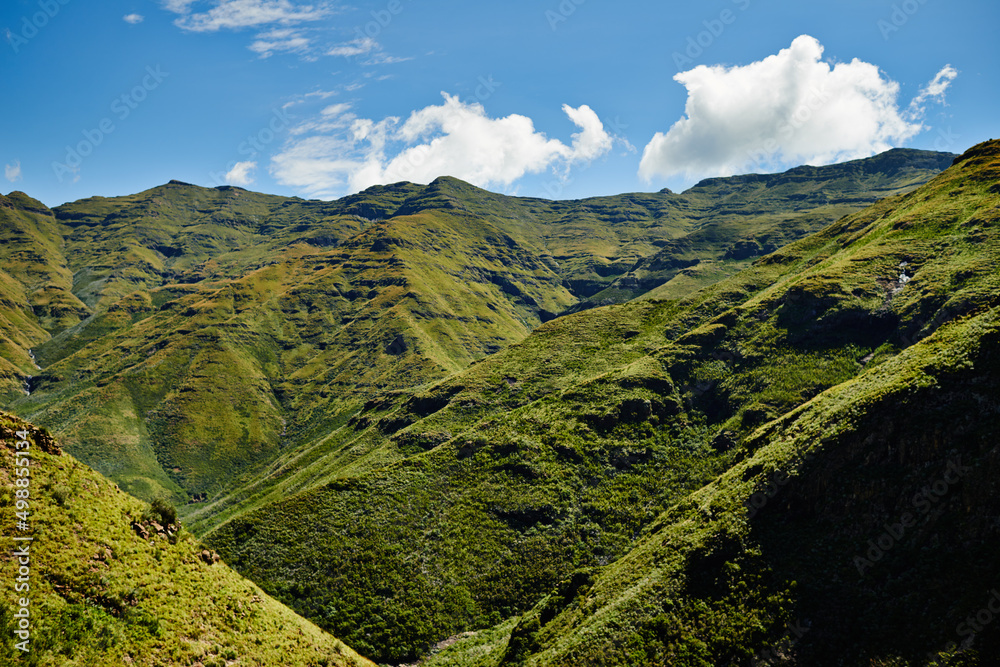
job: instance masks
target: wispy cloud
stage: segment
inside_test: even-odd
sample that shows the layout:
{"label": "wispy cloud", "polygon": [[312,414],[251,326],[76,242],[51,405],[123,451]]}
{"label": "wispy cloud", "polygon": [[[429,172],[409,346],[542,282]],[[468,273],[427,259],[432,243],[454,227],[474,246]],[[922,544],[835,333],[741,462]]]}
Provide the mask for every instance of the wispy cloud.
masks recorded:
{"label": "wispy cloud", "polygon": [[[798,164],[823,164],[869,156],[905,141],[924,129],[917,116],[924,112],[911,105],[910,110],[901,109],[897,101],[899,84],[883,76],[876,65],[856,59],[848,63],[831,64],[822,60],[823,46],[814,38],[804,34],[793,41],[790,47],[762,60],[743,66],[700,66],[673,77],[689,91],[684,116],[667,131],[657,133],[645,148],[638,173],[644,180],[681,175],[690,178],[775,169]],[[918,97],[919,101],[942,95],[957,72],[946,66]]]}
{"label": "wispy cloud", "polygon": [[414,59],[411,57],[407,57],[391,56],[382,52],[374,54],[362,64],[369,65],[393,64],[408,61]]}
{"label": "wispy cloud", "polygon": [[254,161],[242,161],[236,163],[231,170],[227,172],[224,178],[227,183],[243,187],[248,187],[254,183],[254,178],[253,174],[258,164]]}
{"label": "wispy cloud", "polygon": [[213,32],[225,29],[235,30],[271,25],[292,26],[325,18],[331,14],[330,8],[325,4],[295,4],[287,0],[215,0],[213,7],[206,11],[192,13],[192,5],[196,4],[194,0],[167,0],[164,6],[169,10],[181,15],[174,23],[182,29],[193,32]]}
{"label": "wispy cloud", "polygon": [[163,4],[164,8],[175,13],[188,13],[190,5],[194,4],[198,0],[164,0]]}
{"label": "wispy cloud", "polygon": [[572,135],[569,145],[538,132],[530,118],[515,114],[501,118],[490,118],[481,104],[464,102],[443,92],[444,103],[413,111],[405,121],[395,116],[376,120],[356,117],[348,104],[329,105],[317,116],[294,128],[284,150],[272,158],[271,173],[283,184],[291,186],[311,196],[330,197],[363,189],[372,185],[403,181],[426,183],[442,175],[450,175],[484,187],[494,185],[508,186],[527,174],[553,169],[565,174],[573,165],[590,161],[608,152],[613,141],[594,111],[586,105],[574,108],[564,104],[563,110],[580,131]]}
{"label": "wispy cloud", "polygon": [[305,53],[310,49],[311,41],[300,32],[290,28],[282,28],[269,31],[258,34],[255,41],[247,48],[257,53],[263,58],[267,58],[278,52]]}
{"label": "wispy cloud", "polygon": [[352,41],[336,45],[327,51],[327,55],[337,57],[353,57],[361,55],[365,55],[380,49],[379,43],[370,37],[363,37]]}
{"label": "wispy cloud", "polygon": [[22,180],[22,174],[20,162],[15,160],[13,164],[7,164],[4,171],[6,179],[12,183]]}
{"label": "wispy cloud", "polygon": [[932,100],[940,104],[945,105],[945,93],[957,76],[959,72],[949,64],[943,67],[936,75],[919,93],[910,103],[910,113],[917,119],[922,118],[925,112],[925,102]]}
{"label": "wispy cloud", "polygon": [[123,20],[128,23],[134,25],[141,23],[145,19],[141,14],[133,13],[123,16]]}
{"label": "wispy cloud", "polygon": [[[329,0],[320,0],[309,4],[288,0],[166,0],[162,0],[164,8],[179,15],[173,23],[187,32],[210,33],[228,30],[258,29],[257,33],[248,48],[264,59],[279,53],[294,53],[308,60],[315,60],[322,55],[347,58],[357,58],[360,65],[388,65],[413,59],[386,54],[375,39],[359,32],[355,39],[330,46],[324,45],[318,36],[319,27],[309,25],[335,14],[334,6]],[[124,17],[128,22],[139,22],[143,18],[135,13]]]}
{"label": "wispy cloud", "polygon": [[413,59],[409,57],[401,57],[389,55],[383,51],[381,45],[371,37],[361,37],[354,40],[335,45],[326,52],[327,56],[350,58],[364,58],[358,62],[363,65],[374,65],[393,64]]}

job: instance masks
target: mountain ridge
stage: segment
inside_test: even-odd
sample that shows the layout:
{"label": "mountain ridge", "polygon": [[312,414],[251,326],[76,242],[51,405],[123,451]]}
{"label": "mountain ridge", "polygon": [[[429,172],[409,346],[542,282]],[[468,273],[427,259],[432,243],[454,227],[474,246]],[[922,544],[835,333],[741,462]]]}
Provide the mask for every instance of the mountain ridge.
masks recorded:
{"label": "mountain ridge", "polygon": [[[276,598],[381,662],[412,661],[445,637],[492,625],[493,647],[515,663],[550,650],[550,633],[576,638],[575,624],[547,592],[563,600],[629,555],[662,515],[749,456],[754,431],[892,358],[948,322],[989,307],[990,211],[982,186],[953,186],[988,174],[993,154],[989,147],[974,168],[957,165],[911,195],[895,194],[849,216],[831,194],[861,203],[874,189],[911,190],[920,170],[852,181],[857,164],[840,169],[841,179],[810,180],[807,167],[768,191],[755,182],[709,181],[698,193],[701,208],[673,193],[635,194],[568,202],[507,198],[446,177],[427,186],[383,185],[333,203],[292,200],[235,189],[205,189],[173,183],[125,198],[76,201],[34,225],[60,226],[73,249],[52,261],[73,275],[69,291],[88,309],[75,325],[37,330],[39,370],[28,367],[29,396],[11,386],[12,408],[54,429],[80,457],[136,495],[175,499],[185,524]],[[920,157],[937,164],[953,157],[903,152],[884,157],[890,164]],[[644,297],[587,311],[589,305]]]}
{"label": "mountain ridge", "polygon": [[[989,351],[1000,284],[995,272],[997,199],[987,175],[1000,157],[996,142],[980,162],[968,158],[910,195],[892,197],[756,261],[749,269],[679,302],[647,300],[578,313],[539,326],[527,339],[419,392],[371,402],[336,435],[347,450],[371,450],[373,440],[410,456],[344,479],[323,471],[323,460],[293,471],[287,494],[229,514],[217,528],[194,517],[212,545],[293,607],[388,660],[405,659],[404,640],[416,651],[450,635],[518,616],[506,642],[492,640],[492,662],[456,657],[456,664],[710,664],[720,655],[744,662],[779,641],[786,622],[795,622],[794,591],[771,584],[745,534],[749,499],[774,473],[799,460],[813,433],[856,432],[857,413],[875,421],[915,390],[928,409],[917,429],[950,406],[933,397],[938,376],[964,406],[982,400],[989,416],[996,413],[987,388],[997,378]],[[889,644],[855,626],[857,650],[888,659],[934,648],[930,613],[902,643]],[[992,470],[988,435],[996,420],[988,416],[973,438],[936,431],[951,450],[967,445]],[[801,639],[815,661],[835,656],[846,635],[828,632]],[[661,571],[684,586],[684,597],[656,586],[639,602],[628,591]],[[921,470],[897,467],[884,482],[888,499],[922,476]],[[892,436],[865,440],[863,429],[852,446],[858,458],[878,457]],[[807,578],[815,607],[825,574],[839,561],[852,568],[853,551]],[[849,525],[874,526],[863,500],[851,500]],[[935,466],[933,438],[919,453],[912,466]],[[354,552],[377,554],[375,572],[350,562]],[[604,585],[606,605],[588,606],[586,590]],[[944,569],[942,583],[969,585],[960,570]],[[547,584],[549,594],[530,612],[522,605]],[[385,600],[379,581],[409,582]],[[901,566],[931,577],[926,565],[909,557]],[[872,498],[858,475],[850,484],[858,498]],[[419,557],[419,566],[392,550],[399,543]],[[651,546],[673,537],[680,546],[661,553]],[[733,479],[717,502],[712,499],[720,479]],[[792,449],[782,444],[786,430],[802,444]],[[287,516],[312,516],[289,531]],[[876,618],[852,606],[852,613],[875,624]],[[803,419],[819,405],[828,416]],[[288,564],[314,563],[304,575]],[[889,567],[885,577],[901,577],[901,569]],[[378,627],[362,619],[393,619]],[[850,548],[850,539],[823,553]],[[386,637],[379,648],[364,637]],[[480,650],[474,635],[467,649]]]}
{"label": "mountain ridge", "polygon": [[[15,409],[53,426],[74,452],[142,497],[202,498],[259,471],[281,451],[290,433],[297,446],[319,444],[328,431],[375,394],[440,378],[522,339],[539,324],[572,309],[693,228],[690,207],[680,195],[653,192],[561,202],[500,196],[444,176],[425,186],[403,183],[375,187],[331,203],[279,197],[226,186],[208,189],[173,181],[127,197],[86,199],[44,211],[36,201],[25,215],[55,243],[42,259],[49,264],[45,299],[18,307],[21,320],[49,312],[46,329],[31,321],[31,337],[9,345],[6,393]],[[712,233],[697,252],[732,244],[747,225],[768,224],[768,214],[748,215],[756,204],[743,203],[738,224]],[[944,155],[904,150],[872,161],[912,163],[906,183],[943,160]],[[755,255],[752,249],[687,283],[688,291],[743,267]],[[783,223],[797,235],[834,216],[828,211]],[[104,429],[115,423],[118,443],[108,452]],[[220,390],[235,386],[238,398],[219,404]],[[85,405],[94,402],[109,406],[105,414],[93,415]],[[206,461],[190,443],[216,448]],[[180,375],[163,372],[164,364],[186,369]],[[790,190],[768,206],[786,206]],[[857,166],[818,168],[825,175]],[[227,368],[239,369],[240,378],[227,378]],[[26,381],[32,395],[18,398]],[[240,443],[219,448],[219,438]],[[208,405],[221,420],[207,417]]]}

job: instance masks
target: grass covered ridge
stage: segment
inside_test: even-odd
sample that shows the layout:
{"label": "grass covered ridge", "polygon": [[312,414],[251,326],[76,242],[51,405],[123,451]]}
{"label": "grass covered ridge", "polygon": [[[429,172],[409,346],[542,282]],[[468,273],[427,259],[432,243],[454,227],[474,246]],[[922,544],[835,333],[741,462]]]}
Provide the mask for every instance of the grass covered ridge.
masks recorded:
{"label": "grass covered ridge", "polygon": [[138,497],[172,499],[186,516],[214,514],[216,508],[274,493],[288,474],[323,458],[346,475],[376,469],[401,457],[381,447],[347,461],[337,431],[362,405],[389,390],[405,391],[443,378],[526,337],[536,326],[560,313],[600,301],[625,299],[644,290],[615,282],[639,263],[680,243],[688,254],[663,263],[666,273],[643,269],[643,286],[665,281],[682,265],[691,271],[669,284],[670,295],[681,296],[732,273],[772,246],[802,235],[889,192],[912,188],[944,167],[949,155],[919,151],[892,151],[876,158],[770,177],[711,180],[686,193],[630,194],[566,202],[501,196],[445,176],[426,186],[405,183],[381,186],[330,203],[272,196],[228,186],[210,189],[174,182],[126,197],[95,197],[49,209],[17,192],[4,199],[4,258],[14,275],[0,277],[0,332],[0,373],[10,410],[54,430],[70,451]]}
{"label": "grass covered ridge", "polygon": [[[19,564],[12,547],[0,553],[0,624],[5,639],[0,646],[0,663],[64,667],[100,664],[240,666],[296,665],[305,667],[373,665],[340,642],[299,617],[228,568],[185,531],[165,525],[170,510],[154,508],[130,496],[58,448],[47,432],[5,413],[0,413],[0,523],[4,537],[30,536],[30,591],[14,591]],[[17,601],[26,595],[30,601],[30,651],[23,654],[14,647]],[[16,493],[20,479],[29,479],[29,532],[16,528]],[[25,433],[31,457],[27,466],[16,445]],[[25,466],[30,476],[17,474]]]}
{"label": "grass covered ridge", "polygon": [[[854,566],[846,537],[817,561],[815,571],[763,549],[740,509],[767,475],[844,429],[843,441],[856,448],[855,464],[841,463],[851,502],[842,499],[845,525],[875,526],[863,516],[878,497],[862,489],[873,480],[862,466],[896,441],[892,432],[868,438],[879,423],[908,423],[892,411],[898,402],[922,413],[904,438],[948,421],[982,400],[984,415],[993,414],[992,315],[998,303],[997,193],[990,175],[998,159],[996,142],[970,151],[955,166],[916,192],[886,200],[758,260],[743,272],[679,302],[641,301],[567,316],[539,327],[526,340],[420,392],[388,394],[372,401],[329,439],[340,460],[380,456],[387,464],[348,473],[325,458],[291,468],[269,494],[229,498],[214,516],[196,517],[196,530],[216,527],[206,538],[239,568],[289,605],[385,661],[410,659],[450,635],[522,616],[503,659],[509,664],[715,664],[721,654],[739,665],[779,640],[786,623],[820,618],[823,590],[844,599],[851,617],[876,618],[860,600],[887,601],[877,584],[866,599],[851,596],[842,576]],[[988,416],[983,429],[939,431],[938,446],[922,440],[884,476],[886,498],[905,490],[919,467],[946,466],[948,450],[967,443],[971,456],[992,457],[984,436],[993,426]],[[912,650],[856,626],[855,656],[914,658]],[[854,635],[833,623],[798,644],[817,661]],[[931,611],[915,617],[899,606],[894,618],[930,638],[948,634],[929,620],[936,613],[950,619],[941,598],[927,598]],[[796,447],[774,450],[770,438],[793,418],[804,435]],[[831,488],[820,463],[793,488]],[[809,527],[796,524],[772,545],[813,539]],[[963,574],[946,569],[941,584],[968,583]],[[945,550],[914,567],[929,575]],[[763,468],[758,458],[780,450],[785,458]],[[941,399],[933,384],[946,382],[955,402]],[[584,604],[590,588],[600,586],[600,603]],[[989,516],[991,501],[983,494],[979,516]],[[988,388],[961,393],[966,379]],[[932,649],[927,638],[910,646]],[[719,507],[701,501],[719,495]]]}

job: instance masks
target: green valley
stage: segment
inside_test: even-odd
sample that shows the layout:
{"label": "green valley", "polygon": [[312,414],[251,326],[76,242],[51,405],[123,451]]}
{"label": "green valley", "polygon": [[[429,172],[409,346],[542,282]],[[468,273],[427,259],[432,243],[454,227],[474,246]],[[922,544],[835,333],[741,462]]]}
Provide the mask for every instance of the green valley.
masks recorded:
{"label": "green valley", "polygon": [[[864,160],[775,174],[709,179],[689,190],[558,201],[502,196],[444,176],[425,186],[399,182],[326,203],[174,182],[128,197],[86,199],[50,209],[18,192],[0,200],[4,265],[0,277],[0,351],[5,409],[50,430],[73,457],[43,456],[51,539],[78,521],[79,548],[46,565],[46,609],[57,627],[99,627],[105,644],[80,643],[80,664],[103,651],[136,651],[157,660],[213,659],[226,664],[349,664],[359,654],[383,664],[497,667],[504,665],[987,665],[1000,651],[1000,628],[981,621],[971,640],[959,626],[984,605],[1000,580],[992,555],[1000,546],[995,493],[1000,285],[1000,142],[986,142],[960,156],[898,149]],[[131,523],[149,507],[114,488],[175,510],[184,528],[171,540],[142,540]],[[195,605],[210,621],[197,631],[161,597],[170,586],[203,587],[201,576],[225,574]],[[283,663],[240,633],[261,633],[296,657]],[[117,578],[132,567],[150,572],[130,593]],[[259,599],[267,614],[244,618],[245,598]],[[226,565],[199,561],[201,549],[216,551]],[[52,656],[68,649],[49,633]],[[104,613],[73,606],[96,600]]]}
{"label": "green valley", "polygon": [[[523,613],[533,593],[550,591],[483,664],[738,664],[779,641],[786,623],[840,614],[847,618],[801,641],[813,664],[827,664],[849,640],[854,660],[912,660],[945,645],[958,620],[944,589],[967,601],[980,594],[974,582],[988,579],[996,532],[983,527],[994,501],[987,492],[996,431],[994,310],[997,305],[997,143],[971,150],[955,166],[913,194],[893,197],[756,261],[740,274],[680,301],[643,300],[568,316],[541,326],[528,339],[418,393],[372,402],[338,434],[344,448],[367,451],[378,441],[408,457],[363,475],[337,480],[321,461],[299,474],[330,482],[233,517],[206,537],[227,558],[289,604],[359,646],[382,628],[381,659],[398,659],[447,635]],[[898,560],[859,584],[854,558],[882,528],[905,511],[908,490],[942,473],[957,456],[974,471],[961,483],[981,490],[963,501],[968,517],[949,528],[953,542],[937,536],[939,514],[931,514]],[[928,611],[885,615],[899,580],[938,582],[913,594]],[[751,503],[777,473],[792,481],[750,521]],[[907,631],[881,642],[882,623],[896,623]],[[961,555],[961,568],[937,566]],[[948,506],[962,513],[957,495]]]}
{"label": "green valley", "polygon": [[[671,280],[675,270],[641,268],[677,243],[695,245],[705,261],[684,260],[701,277],[663,287],[683,294],[739,270],[766,248],[813,231],[887,193],[909,189],[946,167],[952,155],[897,149],[865,161],[794,171],[769,181],[744,177],[710,181],[681,196],[666,192],[562,202],[504,197],[446,177],[428,185],[379,186],[331,203],[267,196],[228,186],[208,190],[175,182],[129,197],[86,199],[49,210],[20,193],[3,201],[4,252],[11,266],[5,389],[9,408],[52,429],[73,453],[141,498],[167,497],[177,504],[219,498],[226,491],[269,486],[276,471],[301,470],[306,462],[321,459],[351,473],[330,438],[369,398],[442,378],[523,339],[542,322],[621,291],[620,282],[638,270],[647,288]],[[350,469],[375,469],[399,456],[382,450],[350,459]],[[731,247],[746,245],[757,234],[765,244],[727,259]]]}

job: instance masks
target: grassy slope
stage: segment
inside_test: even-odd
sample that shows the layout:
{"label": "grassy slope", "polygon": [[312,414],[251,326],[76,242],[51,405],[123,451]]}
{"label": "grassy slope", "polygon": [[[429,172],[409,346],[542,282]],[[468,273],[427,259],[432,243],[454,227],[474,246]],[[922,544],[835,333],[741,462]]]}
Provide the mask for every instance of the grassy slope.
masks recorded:
{"label": "grassy slope", "polygon": [[[40,232],[22,235],[22,250],[40,255],[62,297],[73,300],[77,308],[57,322],[23,293],[24,276],[0,281],[0,295],[8,284],[4,325],[13,337],[4,364],[10,408],[52,428],[75,454],[137,496],[214,501],[183,507],[192,519],[287,490],[289,473],[320,461],[344,475],[377,468],[402,457],[393,449],[344,449],[336,431],[365,401],[386,390],[410,388],[460,370],[473,361],[523,339],[536,325],[611,284],[615,277],[711,216],[738,209],[739,223],[715,229],[706,243],[720,250],[753,225],[770,224],[776,210],[798,209],[785,227],[793,230],[818,206],[809,224],[832,215],[828,192],[856,207],[887,188],[900,188],[932,173],[937,155],[908,151],[893,155],[909,167],[888,174],[836,180],[822,169],[792,174],[773,188],[726,179],[688,195],[653,193],[564,202],[504,197],[447,177],[426,186],[403,184],[375,188],[331,203],[268,196],[232,187],[206,189],[175,182],[127,197],[85,199],[49,211],[23,197],[10,199],[12,219],[33,220]],[[36,372],[25,353],[33,346],[44,371]],[[21,396],[22,383],[29,374],[32,396]],[[294,484],[310,483],[298,472]]]}
{"label": "grassy slope", "polygon": [[3,268],[0,272],[0,395],[10,400],[23,392],[24,377],[36,373],[36,367],[28,350],[48,339],[50,333],[77,323],[90,312],[71,292],[72,276],[66,264],[60,227],[47,207],[18,191],[5,197],[0,194],[0,256]]}
{"label": "grassy slope", "polygon": [[[1000,633],[988,623],[969,645],[971,626],[964,622],[983,608],[998,577],[995,485],[998,377],[997,256],[999,144],[995,142],[971,150],[958,166],[910,198],[876,207],[823,232],[837,251],[820,266],[826,280],[785,292],[781,308],[806,306],[808,310],[785,320],[803,343],[829,334],[822,330],[835,322],[852,274],[880,282],[878,273],[865,275],[874,258],[917,259],[920,267],[904,290],[883,296],[880,317],[891,317],[897,327],[892,342],[866,361],[872,369],[819,395],[757,431],[743,444],[749,456],[713,483],[662,515],[628,556],[583,583],[566,582],[521,621],[508,648],[485,654],[474,637],[455,644],[427,664],[534,664],[834,664],[992,664],[1000,649]],[[910,512],[916,524],[884,554],[867,540],[895,543],[882,533]],[[805,249],[802,242],[758,264],[759,271]],[[760,317],[776,295],[765,292],[746,309]],[[739,375],[740,360],[730,354],[720,388]],[[731,326],[715,349],[734,348]],[[899,355],[887,358],[893,347],[913,344]],[[953,462],[964,471],[959,481],[948,469]],[[805,632],[800,641],[787,624]],[[725,282],[716,296],[728,296]]]}
{"label": "grassy slope", "polygon": [[[66,667],[100,664],[240,666],[301,665],[372,665],[346,646],[296,615],[221,563],[201,558],[204,547],[183,530],[173,538],[156,532],[148,505],[123,493],[115,485],[68,455],[62,455],[48,433],[9,415],[0,412],[0,523],[4,537],[29,536],[29,591],[14,592],[18,562],[12,551],[25,543],[15,543],[0,554],[0,566],[3,570],[0,621],[5,639],[0,648],[0,663]],[[31,624],[30,652],[23,655],[14,646],[16,600],[28,596]],[[29,479],[29,532],[15,527],[17,480]],[[27,477],[21,476],[16,445],[19,431],[28,431],[28,449],[31,454]],[[142,538],[133,525],[143,525],[152,535]]]}
{"label": "grassy slope", "polygon": [[683,193],[693,210],[694,229],[686,235],[668,242],[657,252],[640,260],[606,290],[594,296],[591,302],[618,301],[648,293],[651,298],[681,298],[746,268],[752,260],[820,229],[843,216],[854,212],[881,198],[907,192],[926,182],[928,177],[947,168],[955,156],[949,153],[895,149],[871,158],[821,167],[798,167],[782,174],[754,175],[707,179]]}
{"label": "grassy slope", "polygon": [[[753,268],[679,303],[639,302],[566,317],[538,328],[529,338],[416,395],[390,395],[372,402],[332,437],[341,449],[360,457],[374,450],[396,449],[405,460],[346,480],[321,460],[284,473],[291,482],[282,491],[299,495],[248,513],[245,508],[207,538],[243,571],[298,610],[384,659],[407,658],[454,632],[523,611],[532,600],[567,576],[560,598],[587,586],[606,564],[623,557],[663,510],[761,446],[756,429],[867,373],[873,373],[945,323],[988,312],[998,304],[996,144],[990,144],[912,195],[891,198],[754,263]],[[655,624],[660,608],[645,627],[603,612],[586,620],[601,625],[609,646],[551,659],[568,665],[589,655],[623,665],[663,659],[655,642],[675,631]],[[761,594],[746,612],[763,634],[732,634],[736,611],[718,629],[740,651],[766,638],[789,605],[784,596],[749,576],[746,584]],[[553,649],[575,625],[554,626],[551,634],[537,634],[553,617],[542,609],[537,629],[524,620],[511,660]],[[700,533],[685,534],[687,518],[669,529],[694,545]],[[627,596],[628,585],[609,584],[609,596]],[[698,635],[691,625],[675,629],[687,640]]]}
{"label": "grassy slope", "polygon": [[[984,607],[999,576],[994,556],[1000,543],[994,521],[998,510],[994,478],[999,459],[994,436],[1000,426],[1000,413],[995,398],[1000,387],[1000,323],[994,310],[951,325],[857,379],[835,387],[759,432],[748,444],[754,454],[659,518],[629,555],[576,588],[566,582],[520,622],[502,659],[488,664],[567,665],[751,664],[782,653],[789,664],[991,664],[1000,649],[1000,632],[987,624],[969,646],[953,649],[971,634],[964,620]],[[871,539],[889,547],[873,551]]]}

